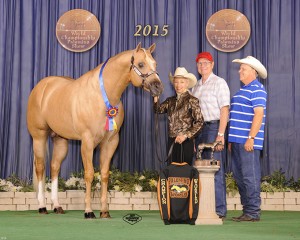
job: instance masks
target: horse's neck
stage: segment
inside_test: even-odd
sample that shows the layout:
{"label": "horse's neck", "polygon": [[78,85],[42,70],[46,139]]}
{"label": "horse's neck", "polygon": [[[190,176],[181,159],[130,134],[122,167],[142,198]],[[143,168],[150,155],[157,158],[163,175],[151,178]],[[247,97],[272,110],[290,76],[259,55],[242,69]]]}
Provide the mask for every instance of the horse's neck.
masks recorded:
{"label": "horse's neck", "polygon": [[117,55],[109,60],[109,61],[106,65],[103,73],[104,83],[105,89],[110,102],[113,106],[117,104],[120,100],[122,94],[130,83],[130,70],[132,51],[127,51]]}
{"label": "horse's neck", "polygon": [[[130,67],[131,63],[130,60],[132,55],[132,51],[127,51],[119,54],[109,59],[103,71],[102,78],[104,82],[104,87],[108,98],[111,105],[113,106],[117,105],[120,101],[121,96],[130,82]],[[101,92],[99,82],[99,75],[101,68],[103,64],[102,64],[97,67],[94,70],[93,76],[91,80],[94,87],[98,88],[99,92]]]}

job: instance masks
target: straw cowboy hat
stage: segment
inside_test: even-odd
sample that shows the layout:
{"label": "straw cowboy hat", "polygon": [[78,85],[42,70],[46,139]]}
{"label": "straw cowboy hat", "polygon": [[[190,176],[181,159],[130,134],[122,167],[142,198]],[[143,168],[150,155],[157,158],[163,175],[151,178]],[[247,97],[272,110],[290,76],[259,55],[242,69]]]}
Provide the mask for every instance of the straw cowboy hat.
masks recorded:
{"label": "straw cowboy hat", "polygon": [[248,65],[254,69],[255,69],[258,74],[261,78],[266,79],[267,77],[267,71],[263,64],[258,60],[255,58],[251,56],[247,56],[246,58],[240,59],[234,59],[232,62],[243,64],[247,64]]}
{"label": "straw cowboy hat", "polygon": [[194,74],[187,72],[187,70],[183,67],[178,67],[175,71],[174,75],[173,77],[171,73],[169,73],[169,78],[172,84],[173,84],[174,78],[179,77],[185,78],[189,80],[189,83],[188,88],[190,88],[194,87],[197,82],[197,79]]}

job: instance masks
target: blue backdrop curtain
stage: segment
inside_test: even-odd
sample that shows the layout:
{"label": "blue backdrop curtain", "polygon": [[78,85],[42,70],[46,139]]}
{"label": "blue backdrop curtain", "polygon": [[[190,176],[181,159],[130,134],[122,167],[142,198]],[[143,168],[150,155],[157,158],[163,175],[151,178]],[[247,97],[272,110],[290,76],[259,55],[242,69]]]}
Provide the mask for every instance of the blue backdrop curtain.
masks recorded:
{"label": "blue backdrop curtain", "polygon": [[[215,73],[227,80],[232,96],[240,87],[238,65],[231,63],[233,59],[252,55],[261,60],[268,70],[268,79],[263,81],[268,93],[266,136],[265,146],[262,155],[263,176],[281,168],[288,177],[300,178],[300,150],[299,146],[300,138],[299,122],[300,118],[300,42],[300,1],[294,0],[248,0],[202,0],[71,0],[1,0],[0,5],[0,160],[0,178],[5,178],[14,173],[24,179],[30,179],[32,175],[32,141],[26,126],[26,118],[27,100],[31,90],[42,78],[52,75],[69,76],[76,79],[108,58],[128,49],[134,49],[139,41],[145,47],[149,47],[154,41],[157,46],[154,56],[158,64],[157,69],[166,89],[160,98],[163,100],[174,93],[167,77],[169,72],[173,72],[177,66],[183,66],[198,76],[194,57],[201,51],[211,51],[215,60]],[[154,115],[152,109],[152,99],[148,93],[129,85],[122,98],[125,108],[125,120],[120,132],[120,143],[111,163],[123,171],[141,171],[145,169],[159,169],[164,166],[156,159],[155,150],[165,159],[167,133],[165,116],[159,116],[160,136],[161,143],[156,144],[154,134]],[[248,18],[251,26],[251,35],[248,44],[237,52],[226,53],[218,51],[211,46],[206,39],[205,29],[207,21],[212,14],[226,8],[238,10]],[[91,12],[99,19],[101,26],[101,37],[95,47],[86,52],[76,53],[66,50],[58,43],[55,33],[56,24],[60,16],[67,11],[74,9],[85,9]],[[81,170],[80,142],[70,140],[68,156],[62,165],[61,176],[67,178],[71,172]],[[137,24],[146,25],[169,25],[167,37],[142,36],[134,37]],[[95,167],[99,165],[99,151],[97,148],[94,155]],[[230,171],[230,155],[227,156],[227,170]],[[49,149],[51,158],[51,143],[49,139]],[[49,161],[47,173],[49,175]]]}

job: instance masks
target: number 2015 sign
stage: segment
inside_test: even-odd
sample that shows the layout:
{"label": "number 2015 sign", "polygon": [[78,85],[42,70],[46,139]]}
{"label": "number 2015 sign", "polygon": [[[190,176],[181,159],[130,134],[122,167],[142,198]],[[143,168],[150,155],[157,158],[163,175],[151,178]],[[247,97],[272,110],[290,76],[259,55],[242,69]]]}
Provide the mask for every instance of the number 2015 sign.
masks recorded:
{"label": "number 2015 sign", "polygon": [[138,37],[141,36],[154,36],[158,37],[159,36],[163,37],[167,36],[168,32],[168,29],[169,25],[164,25],[161,27],[158,25],[154,25],[152,26],[148,24],[144,26],[139,24],[137,25],[136,26],[136,30],[134,36]]}

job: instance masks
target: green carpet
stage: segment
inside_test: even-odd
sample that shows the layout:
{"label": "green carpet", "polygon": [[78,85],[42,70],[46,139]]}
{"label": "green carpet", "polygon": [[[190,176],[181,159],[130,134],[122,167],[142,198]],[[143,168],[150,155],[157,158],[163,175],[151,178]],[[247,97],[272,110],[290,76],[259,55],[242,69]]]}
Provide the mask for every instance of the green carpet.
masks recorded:
{"label": "green carpet", "polygon": [[[126,239],[130,240],[135,239],[143,240],[150,239],[160,240],[175,239],[185,240],[192,239],[214,239],[219,240],[223,239],[238,240],[251,240],[256,239],[261,240],[268,239],[277,240],[300,239],[300,212],[276,212],[266,211],[262,212],[261,222],[233,222],[230,217],[241,215],[240,211],[229,211],[227,218],[223,225],[215,226],[168,225],[166,227],[161,220],[158,211],[111,211],[112,218],[107,220],[102,219],[86,220],[83,217],[83,211],[68,211],[63,215],[57,215],[52,213],[48,215],[40,215],[35,211],[13,212],[15,211],[0,211],[0,240],[35,240],[47,239],[52,240],[70,239],[74,240],[78,239],[82,239],[86,240],[91,239],[119,239],[121,240]],[[128,223],[123,220],[124,216],[132,213],[137,214],[142,217],[142,220],[133,225]],[[98,218],[100,211],[94,211]]]}

